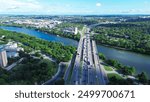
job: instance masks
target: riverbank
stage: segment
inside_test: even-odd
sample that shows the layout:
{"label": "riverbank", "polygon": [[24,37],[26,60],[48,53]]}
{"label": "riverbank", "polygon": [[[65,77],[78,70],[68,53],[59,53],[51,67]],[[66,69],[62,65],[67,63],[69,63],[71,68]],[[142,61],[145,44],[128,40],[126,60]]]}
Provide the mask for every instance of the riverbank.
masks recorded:
{"label": "riverbank", "polygon": [[113,46],[105,44],[95,42],[99,45],[102,45],[103,46],[112,48],[122,50],[127,51],[129,51],[134,52],[132,50],[124,48]]}
{"label": "riverbank", "polygon": [[[1,29],[15,32],[22,33],[32,36],[43,39],[48,41],[57,42],[58,42],[64,45],[68,46],[72,46],[77,47],[78,46],[78,42],[75,40],[59,36],[53,34],[49,34],[39,31],[38,31],[34,29],[30,29],[23,27],[25,28],[21,27],[17,27],[5,26],[0,26]],[[74,42],[75,43],[70,43],[70,42]]]}
{"label": "riverbank", "polygon": [[16,24],[9,24],[11,25],[7,24],[0,24],[0,26],[13,27],[25,28],[30,29],[41,32],[52,35],[54,35],[58,36],[58,35],[62,37],[68,38],[78,41],[80,40],[80,34],[78,33],[77,35],[67,34],[63,34],[62,32],[60,33],[55,33],[58,32],[54,30],[50,30],[45,28],[37,28],[29,26]]}
{"label": "riverbank", "polygon": [[150,54],[142,52],[136,51],[138,50],[133,50],[121,47],[110,45],[102,43],[98,43],[96,40],[97,45],[100,45],[112,48],[116,49],[121,50],[132,52],[139,54],[147,55],[150,56]]}
{"label": "riverbank", "polygon": [[142,53],[137,52],[139,51],[134,51],[130,49],[123,48],[115,46],[107,45],[108,44],[97,43],[98,45],[102,45],[103,46],[112,48],[125,51],[133,52],[139,54],[147,55],[150,56],[150,54]]}
{"label": "riverbank", "polygon": [[104,68],[107,74],[109,81],[109,83],[107,84],[114,85],[131,85],[146,84],[144,85],[150,84],[150,79],[148,79],[147,75],[148,74],[143,72],[136,74],[135,71],[136,73],[136,69],[134,67],[128,66],[123,65],[123,64],[116,60],[112,59],[106,59],[105,55],[104,55],[101,53],[99,53],[99,56],[101,60],[100,59],[101,67],[105,67]]}

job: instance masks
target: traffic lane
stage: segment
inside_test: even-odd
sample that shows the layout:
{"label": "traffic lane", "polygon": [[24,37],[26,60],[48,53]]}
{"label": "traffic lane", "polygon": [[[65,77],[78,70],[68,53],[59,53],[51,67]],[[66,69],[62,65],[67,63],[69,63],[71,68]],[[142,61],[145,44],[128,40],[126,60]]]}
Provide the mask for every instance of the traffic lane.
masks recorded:
{"label": "traffic lane", "polygon": [[[97,79],[100,80],[99,77],[100,79],[100,73],[98,64],[98,60],[96,58],[95,52],[95,48],[93,48],[93,52],[95,64],[96,73],[97,75]],[[99,84],[100,84],[99,80],[98,83]]]}
{"label": "traffic lane", "polygon": [[87,56],[87,52],[86,54],[87,50],[87,43],[85,42],[87,42],[86,38],[84,38],[84,42],[83,55],[83,59],[82,72],[82,81],[81,81],[84,86],[87,82],[85,81],[87,81],[86,78],[86,62],[87,58],[86,60]]}
{"label": "traffic lane", "polygon": [[95,41],[92,41],[93,48],[93,52],[95,64],[97,73],[100,83],[101,84],[105,84],[104,75],[103,76],[104,72],[103,70],[100,66],[99,61],[99,57],[97,53],[97,50]]}
{"label": "traffic lane", "polygon": [[82,38],[81,38],[78,46],[79,46],[77,51],[77,55],[75,61],[75,65],[74,66],[72,78],[71,82],[72,84],[76,84],[76,82],[79,82],[79,77],[78,79],[79,74],[78,76],[79,72],[79,65],[82,54],[82,49],[83,43],[82,42]]}

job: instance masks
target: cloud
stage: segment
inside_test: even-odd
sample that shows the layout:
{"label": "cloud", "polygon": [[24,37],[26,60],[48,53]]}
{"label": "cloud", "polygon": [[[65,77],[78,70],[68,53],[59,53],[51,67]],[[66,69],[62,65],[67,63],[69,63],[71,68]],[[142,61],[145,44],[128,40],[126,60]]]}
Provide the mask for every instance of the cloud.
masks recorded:
{"label": "cloud", "polygon": [[42,8],[40,4],[35,0],[29,0],[25,1],[17,0],[0,0],[0,6],[1,12],[26,12],[31,11],[29,12],[37,10]]}
{"label": "cloud", "polygon": [[99,7],[101,6],[101,3],[96,3],[96,6]]}
{"label": "cloud", "polygon": [[72,7],[72,5],[68,4],[59,4],[61,3],[55,4],[56,5],[50,3],[48,4],[43,4],[39,2],[37,1],[39,0],[0,0],[0,13],[15,14],[28,14],[26,13],[31,14],[49,14],[58,13],[73,12],[71,9]]}
{"label": "cloud", "polygon": [[[81,8],[79,5],[78,7],[74,4],[70,4],[58,2],[47,2],[49,3],[42,2],[39,0],[0,0],[0,14],[80,14],[95,13],[96,11],[91,9],[87,9],[90,7],[85,7],[87,6]],[[95,6],[100,7],[101,5],[101,3],[97,2],[95,5]]]}
{"label": "cloud", "polygon": [[12,10],[19,9],[19,7],[15,6],[11,6],[13,7],[8,7],[7,10]]}
{"label": "cloud", "polygon": [[150,13],[150,10],[138,9],[132,9],[128,10],[122,10],[118,12],[123,13],[128,14],[126,13],[131,14],[137,14],[141,13],[142,14],[143,13],[148,14],[146,13]]}

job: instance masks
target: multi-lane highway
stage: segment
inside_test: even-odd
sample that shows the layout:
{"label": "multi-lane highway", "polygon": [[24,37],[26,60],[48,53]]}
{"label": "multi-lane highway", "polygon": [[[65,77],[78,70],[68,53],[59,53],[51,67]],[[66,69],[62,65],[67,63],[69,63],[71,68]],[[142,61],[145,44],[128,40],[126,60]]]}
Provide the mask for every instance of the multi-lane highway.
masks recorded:
{"label": "multi-lane highway", "polygon": [[93,44],[92,48],[93,46],[93,51],[94,63],[96,72],[96,76],[97,84],[105,85],[107,81],[107,76],[103,68],[104,67],[101,67],[99,60],[98,51],[97,50],[95,41],[92,40],[92,46]]}
{"label": "multi-lane highway", "polygon": [[79,43],[78,47],[75,61],[72,73],[71,80],[70,84],[77,85],[105,85],[107,82],[107,75],[106,75],[104,70],[101,66],[99,62],[99,59],[97,50],[95,41],[91,40],[90,37],[90,31],[89,33],[90,29],[88,28],[87,27],[85,35],[83,36],[82,36],[79,42]]}
{"label": "multi-lane highway", "polygon": [[71,84],[78,84],[76,85],[80,84],[80,68],[82,56],[83,40],[83,37],[80,38],[82,39],[80,39],[77,51],[77,53],[75,61],[73,70],[71,78]]}

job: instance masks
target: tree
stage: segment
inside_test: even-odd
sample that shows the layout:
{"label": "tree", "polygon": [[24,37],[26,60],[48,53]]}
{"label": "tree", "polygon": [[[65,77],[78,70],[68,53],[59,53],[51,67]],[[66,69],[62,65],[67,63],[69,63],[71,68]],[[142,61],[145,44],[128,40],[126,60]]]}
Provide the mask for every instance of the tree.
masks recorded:
{"label": "tree", "polygon": [[106,58],[104,54],[100,53],[99,54],[100,59],[105,60],[106,60]]}
{"label": "tree", "polygon": [[133,67],[124,66],[122,69],[122,73],[125,75],[133,75],[135,72],[135,68]]}
{"label": "tree", "polygon": [[106,63],[118,69],[121,69],[122,66],[117,60],[111,59],[107,60],[106,59]]}
{"label": "tree", "polygon": [[137,76],[140,83],[144,84],[148,84],[148,79],[146,73],[142,72],[141,74],[137,74],[139,75]]}
{"label": "tree", "polygon": [[36,52],[35,55],[37,57],[41,57],[41,54],[38,52]]}
{"label": "tree", "polygon": [[0,78],[0,85],[6,85],[6,81],[4,79]]}

